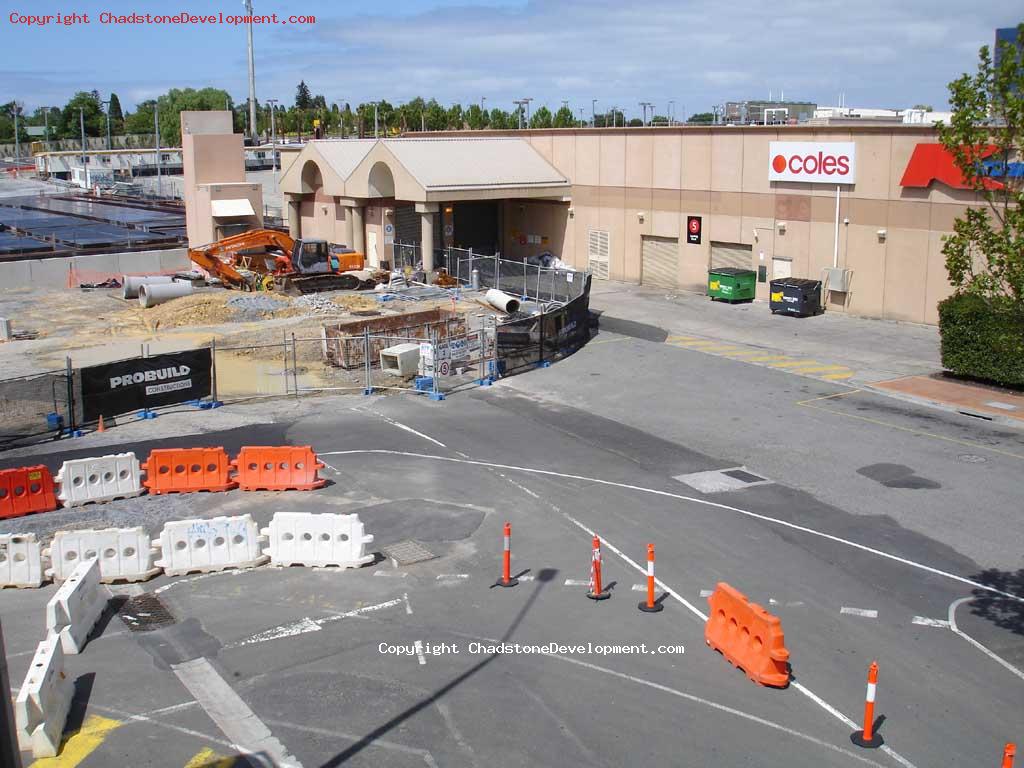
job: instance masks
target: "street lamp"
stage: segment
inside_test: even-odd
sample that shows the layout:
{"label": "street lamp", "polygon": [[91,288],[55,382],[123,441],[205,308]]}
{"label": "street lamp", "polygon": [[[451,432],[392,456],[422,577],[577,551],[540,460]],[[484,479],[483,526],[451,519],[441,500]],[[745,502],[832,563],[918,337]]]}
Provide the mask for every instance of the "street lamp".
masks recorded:
{"label": "street lamp", "polygon": [[592,99],[592,121],[591,126],[596,128],[596,107],[597,99]]}
{"label": "street lamp", "polygon": [[160,150],[159,117],[158,102],[154,102],[155,145],[157,180],[157,191],[158,197],[162,197],[161,163]]}
{"label": "street lamp", "polygon": [[514,100],[513,102],[517,107],[518,129],[522,131],[523,125],[523,108],[526,103],[526,100]]}
{"label": "street lamp", "polygon": [[526,106],[526,119],[527,127],[529,127],[530,117],[530,103],[533,99],[532,97],[528,97],[523,99]]}
{"label": "street lamp", "polygon": [[615,104],[611,106],[611,111],[613,122],[612,128],[616,127],[617,115],[618,108]]}
{"label": "street lamp", "polygon": [[266,101],[270,107],[271,128],[272,150],[272,161],[274,185],[274,189],[277,190],[277,173],[276,136],[275,106],[278,101],[277,99],[267,99]]}
{"label": "street lamp", "polygon": [[248,66],[249,94],[249,105],[250,137],[254,137],[256,132],[256,99],[253,42],[253,9],[252,0],[243,0],[243,4],[245,8],[248,19],[247,32]]}
{"label": "street lamp", "polygon": [[15,162],[17,165],[20,160],[20,145],[18,125],[18,116],[20,109],[19,105],[15,102],[12,106],[11,111],[14,120],[15,148]]}
{"label": "street lamp", "polygon": [[648,102],[640,102],[639,104],[643,110],[642,125],[647,126],[647,108],[654,105]]}
{"label": "street lamp", "polygon": [[110,108],[111,100],[106,100],[101,102],[106,108],[106,139],[107,137],[106,147],[109,152],[112,149],[111,140],[110,115]]}
{"label": "street lamp", "polygon": [[668,104],[668,108],[669,114],[668,116],[670,125],[674,125],[675,122],[674,117],[674,104],[675,104],[674,100],[669,100]]}
{"label": "street lamp", "polygon": [[485,107],[486,97],[481,97],[480,102],[480,104],[481,112],[485,112]]}
{"label": "street lamp", "polygon": [[[84,125],[84,111],[83,107],[79,107],[80,117],[81,144],[82,150],[82,165],[84,171],[87,162],[86,155],[86,141]],[[88,175],[86,175],[86,180],[88,183]]]}

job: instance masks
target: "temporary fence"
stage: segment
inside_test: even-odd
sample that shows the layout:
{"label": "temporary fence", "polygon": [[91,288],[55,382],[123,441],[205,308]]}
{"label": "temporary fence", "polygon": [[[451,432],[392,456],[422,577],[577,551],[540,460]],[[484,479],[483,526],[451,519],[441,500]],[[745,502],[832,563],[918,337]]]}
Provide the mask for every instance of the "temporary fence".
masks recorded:
{"label": "temporary fence", "polygon": [[0,448],[7,448],[19,443],[42,439],[59,437],[65,430],[73,430],[77,427],[75,385],[73,372],[69,358],[65,369],[0,380]]}
{"label": "temporary fence", "polygon": [[463,284],[471,287],[494,288],[513,295],[543,302],[569,302],[589,292],[590,273],[561,268],[548,267],[523,261],[514,261],[500,258],[500,255],[482,256],[469,252],[457,255],[451,274]]}

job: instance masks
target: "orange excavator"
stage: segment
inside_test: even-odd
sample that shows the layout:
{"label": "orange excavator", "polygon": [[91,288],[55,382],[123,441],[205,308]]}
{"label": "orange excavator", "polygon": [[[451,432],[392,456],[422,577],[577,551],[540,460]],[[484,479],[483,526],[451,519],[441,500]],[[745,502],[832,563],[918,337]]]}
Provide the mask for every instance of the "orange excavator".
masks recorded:
{"label": "orange excavator", "polygon": [[353,252],[332,254],[325,240],[311,239],[295,240],[285,233],[276,230],[258,229],[228,237],[207,245],[190,249],[189,255],[192,261],[228,286],[249,291],[280,291],[285,293],[300,294],[331,290],[358,288],[366,279],[353,274],[344,273],[363,269],[364,256]]}

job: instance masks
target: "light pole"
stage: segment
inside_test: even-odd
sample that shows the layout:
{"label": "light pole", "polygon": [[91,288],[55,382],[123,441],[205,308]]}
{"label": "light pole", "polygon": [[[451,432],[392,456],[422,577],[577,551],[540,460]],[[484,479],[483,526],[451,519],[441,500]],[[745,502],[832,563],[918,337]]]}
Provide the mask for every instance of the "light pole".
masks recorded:
{"label": "light pole", "polygon": [[653,105],[648,102],[640,102],[639,104],[643,110],[642,125],[646,127],[647,125],[647,108]]}
{"label": "light pole", "polygon": [[249,95],[249,109],[250,137],[254,137],[256,130],[256,102],[255,79],[254,60],[253,37],[253,24],[252,20],[253,12],[252,0],[242,0],[246,13],[249,18],[247,32]]}
{"label": "light pole", "polygon": [[485,113],[485,107],[486,97],[481,97],[480,104],[481,112]]}
{"label": "light pole", "polygon": [[584,124],[583,113],[583,109],[581,106],[579,109],[578,107],[579,114],[579,118],[580,128],[583,128]]}
{"label": "light pole", "polygon": [[266,99],[267,102],[270,107],[272,152],[272,161],[274,185],[275,191],[278,185],[277,174],[276,135],[276,126],[275,115],[277,99]]}
{"label": "light pole", "polygon": [[111,139],[110,116],[110,100],[106,100],[101,102],[106,108],[106,147],[109,152],[112,148]]}
{"label": "light pole", "polygon": [[[83,107],[79,107],[80,117],[81,144],[82,150],[82,161],[83,169],[84,171],[87,162],[86,153],[86,139],[84,125],[84,111]],[[88,175],[86,175],[86,181],[88,181]]]}
{"label": "light pole", "polygon": [[617,115],[618,107],[612,104],[611,112],[613,123],[612,128],[616,127]]}
{"label": "light pole", "polygon": [[668,117],[670,126],[675,124],[674,116],[674,104],[675,104],[674,100],[669,100],[668,104],[670,109],[668,109],[669,113]]}
{"label": "light pole", "polygon": [[523,108],[526,102],[523,100],[514,100],[513,102],[517,107],[518,129],[522,131],[523,123]]}
{"label": "light pole", "polygon": [[158,102],[154,102],[154,109],[155,143],[156,166],[157,174],[157,189],[158,197],[162,197],[161,163],[160,150],[159,117]]}
{"label": "light pole", "polygon": [[15,153],[15,163],[17,164],[20,160],[20,145],[18,125],[18,118],[19,108],[16,102],[14,103],[11,110],[14,122],[15,146],[16,144]]}
{"label": "light pole", "polygon": [[372,102],[374,109],[374,137],[379,139],[379,133],[378,112],[379,102]]}
{"label": "light pole", "polygon": [[596,107],[597,99],[592,99],[592,118],[591,127],[596,127]]}
{"label": "light pole", "polygon": [[530,119],[530,103],[533,99],[532,97],[528,97],[523,99],[526,106],[526,121],[527,127],[529,127]]}

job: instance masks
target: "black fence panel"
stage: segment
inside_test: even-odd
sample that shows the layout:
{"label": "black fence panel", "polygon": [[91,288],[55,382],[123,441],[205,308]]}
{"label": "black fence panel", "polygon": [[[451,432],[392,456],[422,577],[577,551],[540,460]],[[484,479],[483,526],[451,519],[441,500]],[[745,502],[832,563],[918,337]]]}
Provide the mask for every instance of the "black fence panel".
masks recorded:
{"label": "black fence panel", "polygon": [[585,281],[583,293],[562,306],[533,316],[501,324],[497,328],[497,353],[503,373],[507,375],[572,354],[590,339],[590,322],[589,299],[590,277],[579,274]]}
{"label": "black fence panel", "polygon": [[136,358],[83,368],[81,372],[84,418],[87,422],[97,420],[100,415],[109,416],[201,399],[210,395],[212,382],[211,372],[212,356],[209,347],[194,350]]}
{"label": "black fence panel", "polygon": [[0,381],[0,448],[8,448],[22,442],[59,437],[64,430],[74,428],[75,424],[73,384],[66,371],[52,371]]}

